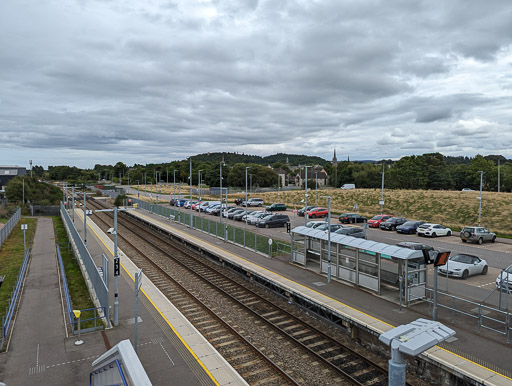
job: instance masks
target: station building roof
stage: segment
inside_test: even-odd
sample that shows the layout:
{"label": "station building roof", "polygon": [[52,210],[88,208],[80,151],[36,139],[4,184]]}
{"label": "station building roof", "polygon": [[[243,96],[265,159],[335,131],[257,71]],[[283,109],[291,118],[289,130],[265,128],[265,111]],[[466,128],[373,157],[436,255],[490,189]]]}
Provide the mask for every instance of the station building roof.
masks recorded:
{"label": "station building roof", "polygon": [[[420,250],[414,250],[387,244],[340,234],[332,232],[331,235],[331,243],[333,243],[348,246],[383,255],[403,260],[423,258],[423,252]],[[291,233],[326,241],[328,240],[328,236],[327,232],[302,226],[299,226],[291,229]]]}

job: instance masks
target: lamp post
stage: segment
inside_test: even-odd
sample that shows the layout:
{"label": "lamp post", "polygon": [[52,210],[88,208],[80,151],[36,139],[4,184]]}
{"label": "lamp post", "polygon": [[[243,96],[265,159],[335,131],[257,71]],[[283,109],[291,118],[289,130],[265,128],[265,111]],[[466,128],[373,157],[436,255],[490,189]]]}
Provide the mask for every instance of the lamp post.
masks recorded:
{"label": "lamp post", "polygon": [[[221,226],[222,224],[222,214],[223,208],[222,201],[223,203],[222,179],[223,181],[222,170],[223,163],[221,160],[220,165],[220,213],[219,219]],[[227,202],[226,205],[227,207]]]}
{"label": "lamp post", "polygon": [[193,226],[192,209],[192,160],[190,157],[190,172],[189,176],[190,184],[190,228],[194,227]]}
{"label": "lamp post", "polygon": [[279,190],[280,186],[280,176],[281,175],[277,174],[278,179],[277,182],[278,196],[278,200],[279,202],[280,192]]}
{"label": "lamp post", "polygon": [[384,164],[383,162],[382,169],[382,174],[381,191],[381,199],[379,203],[381,207],[381,215],[383,214],[384,198],[383,199],[384,185],[385,175],[384,168]]}
{"label": "lamp post", "polygon": [[139,185],[139,180],[137,180],[137,196],[138,200],[140,198]]}
{"label": "lamp post", "polygon": [[315,205],[317,205],[318,193],[318,172],[315,172],[315,188],[316,192],[315,201]]}
{"label": "lamp post", "polygon": [[86,201],[86,192],[85,189],[83,194],[84,196],[84,206],[83,204],[84,212],[84,245],[87,246],[86,230],[87,230],[86,220],[87,216]]}
{"label": "lamp post", "polygon": [[[247,213],[247,203],[248,199],[247,194],[247,170],[251,167],[245,167],[245,186],[246,184],[245,191],[245,201],[246,215]],[[244,248],[246,245],[246,241],[247,223],[247,214],[245,217],[245,222],[244,241]]]}
{"label": "lamp post", "polygon": [[176,169],[174,169],[173,172],[173,187],[174,191],[173,194],[174,202],[174,206],[176,206],[176,202],[175,204],[176,198]]}
{"label": "lamp post", "polygon": [[327,198],[328,200],[328,226],[327,230],[328,236],[328,283],[332,282],[331,281],[331,233],[330,229],[331,221],[331,196],[322,196],[322,198]]}
{"label": "lamp post", "polygon": [[305,166],[305,201],[304,199],[305,205],[305,224],[307,224],[308,220],[307,199],[308,195],[307,180],[307,168],[312,166]]}
{"label": "lamp post", "polygon": [[250,193],[252,196],[252,174],[249,175],[250,185],[249,185],[250,187]]}
{"label": "lamp post", "polygon": [[479,205],[478,224],[479,227],[481,224],[481,217],[482,199],[482,190],[483,176],[484,172],[482,171],[477,172],[480,173],[480,188]]}

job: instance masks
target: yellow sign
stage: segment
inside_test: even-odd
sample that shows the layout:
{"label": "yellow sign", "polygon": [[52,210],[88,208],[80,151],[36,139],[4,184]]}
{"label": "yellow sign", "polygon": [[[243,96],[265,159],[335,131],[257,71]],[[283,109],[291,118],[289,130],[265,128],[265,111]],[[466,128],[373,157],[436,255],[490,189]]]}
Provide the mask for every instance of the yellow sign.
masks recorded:
{"label": "yellow sign", "polygon": [[134,204],[133,205],[134,208],[138,208],[138,203],[136,203]]}
{"label": "yellow sign", "polygon": [[80,318],[81,312],[80,310],[73,310],[73,311],[75,318],[78,318],[76,319]]}

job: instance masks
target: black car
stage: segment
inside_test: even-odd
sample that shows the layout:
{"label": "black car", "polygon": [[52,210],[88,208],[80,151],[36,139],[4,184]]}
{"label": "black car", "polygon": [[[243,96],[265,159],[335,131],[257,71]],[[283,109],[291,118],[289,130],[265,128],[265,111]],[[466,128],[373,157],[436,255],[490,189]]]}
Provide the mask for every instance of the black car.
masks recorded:
{"label": "black car", "polygon": [[435,258],[437,254],[438,253],[434,251],[434,248],[428,245],[416,242],[411,242],[405,241],[407,242],[400,242],[396,244],[397,246],[410,249],[417,250],[427,251],[429,257],[428,260],[428,264],[433,263]]}
{"label": "black car", "polygon": [[342,223],[363,223],[367,222],[367,218],[360,215],[356,213],[344,213],[339,216],[339,221]]}
{"label": "black car", "polygon": [[305,212],[308,211],[309,211],[315,208],[315,206],[307,206],[307,208],[305,207],[302,208],[297,211],[297,215],[303,217],[305,216]]}
{"label": "black car", "polygon": [[406,223],[408,220],[405,218],[397,217],[393,217],[383,222],[379,225],[380,229],[385,230],[390,230],[395,231],[397,227],[401,225]]}
{"label": "black car", "polygon": [[344,227],[335,231],[335,233],[350,236],[357,238],[365,238],[365,231],[363,228],[349,227]]}
{"label": "black car", "polygon": [[228,219],[233,219],[236,214],[245,213],[245,210],[243,209],[238,209],[236,210],[235,210],[231,212],[228,211],[227,216]]}
{"label": "black car", "polygon": [[418,227],[424,223],[424,221],[407,221],[407,222],[403,224],[396,227],[396,231],[399,233],[411,234],[415,234]]}
{"label": "black car", "polygon": [[271,214],[269,215],[264,217],[260,219],[259,220],[256,224],[257,227],[263,227],[267,228],[274,227],[284,227],[290,220],[288,216],[287,215],[279,214]]}

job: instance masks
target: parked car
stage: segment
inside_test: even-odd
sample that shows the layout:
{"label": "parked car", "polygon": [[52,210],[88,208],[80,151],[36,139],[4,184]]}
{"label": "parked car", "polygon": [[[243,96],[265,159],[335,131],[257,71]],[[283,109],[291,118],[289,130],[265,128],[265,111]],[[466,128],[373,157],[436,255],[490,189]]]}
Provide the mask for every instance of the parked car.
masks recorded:
{"label": "parked car", "polygon": [[258,226],[256,227],[263,227],[267,228],[274,227],[284,227],[290,220],[288,216],[283,214],[271,214],[266,216],[265,216],[258,221],[256,225]]}
{"label": "parked car", "polygon": [[178,206],[184,207],[185,203],[189,201],[190,200],[184,199],[179,199],[179,204]]}
{"label": "parked car", "polygon": [[241,205],[244,206],[255,206],[262,207],[264,204],[264,200],[260,198],[252,198],[248,199],[247,203],[243,202],[242,203]]}
{"label": "parked car", "polygon": [[217,206],[211,210],[210,214],[218,216],[220,212],[225,210],[228,209],[233,208],[229,206],[227,208],[225,204],[221,205],[223,206],[219,205]]}
{"label": "parked car", "polygon": [[507,269],[503,270],[499,275],[496,280],[496,286],[499,290],[501,288],[504,290],[508,292],[512,292],[512,265],[510,265]]}
{"label": "parked car", "polygon": [[401,225],[409,221],[405,218],[399,217],[391,217],[385,221],[380,223],[379,228],[383,230],[388,230],[395,231],[397,226]]}
{"label": "parked car", "polygon": [[308,217],[312,218],[323,217],[327,217],[329,212],[327,208],[317,207],[307,212]]}
{"label": "parked car", "polygon": [[205,209],[205,213],[210,214],[212,214],[215,209],[220,207],[221,205],[220,203],[216,203],[214,204],[213,204],[209,206]]}
{"label": "parked car", "polygon": [[367,218],[360,215],[356,213],[344,213],[339,216],[339,221],[342,223],[363,223],[367,222]]}
{"label": "parked car", "polygon": [[240,213],[236,213],[233,217],[233,220],[238,221],[242,221],[242,218],[248,214],[250,214],[254,211],[250,210],[242,210],[244,211]]}
{"label": "parked car", "polygon": [[489,241],[494,243],[496,239],[496,234],[487,230],[485,227],[464,227],[460,233],[460,237],[463,242],[471,241],[476,243],[481,244],[485,241]]}
{"label": "parked car", "polygon": [[407,222],[401,225],[396,227],[396,231],[399,233],[411,234],[415,234],[418,227],[424,223],[423,221],[407,221]]}
{"label": "parked car", "polygon": [[379,224],[394,216],[388,215],[377,215],[373,217],[367,222],[370,227],[377,228],[381,225]]}
{"label": "parked car", "polygon": [[473,189],[469,188],[463,188],[462,190],[463,192],[474,191]]}
{"label": "parked car", "polygon": [[460,277],[463,279],[465,279],[471,275],[481,274],[483,275],[487,274],[488,270],[487,264],[485,260],[473,255],[465,254],[458,254],[450,257],[446,265],[439,266],[438,269],[439,274],[442,274],[456,277]]}
{"label": "parked car", "polygon": [[431,237],[444,236],[451,236],[452,232],[450,228],[444,227],[443,225],[439,224],[428,223],[424,223],[417,228],[417,235],[420,236],[427,236]]}
{"label": "parked car", "polygon": [[363,228],[353,227],[343,227],[335,231],[335,233],[343,235],[350,236],[358,238],[366,238],[365,230]]}
{"label": "parked car", "polygon": [[403,241],[405,242],[400,242],[396,244],[396,246],[416,250],[425,250],[427,251],[429,256],[428,263],[429,264],[433,263],[435,258],[437,254],[432,246],[431,246],[417,242]]}
{"label": "parked car", "polygon": [[236,198],[234,201],[235,205],[241,205],[243,203],[244,199],[240,198]]}
{"label": "parked car", "polygon": [[234,216],[237,214],[243,213],[246,211],[243,209],[237,209],[231,212],[228,212],[227,218],[230,219],[234,219]]}
{"label": "parked car", "polygon": [[199,205],[201,205],[202,202],[200,201],[196,202],[195,202],[191,204],[192,208],[192,210],[196,210],[197,209]]}
{"label": "parked car", "polygon": [[309,221],[305,226],[309,228],[313,228],[314,229],[324,224],[327,224],[327,222],[323,221]]}
{"label": "parked car", "polygon": [[259,219],[267,215],[271,214],[270,212],[262,211],[255,211],[254,213],[250,214],[247,220],[251,225],[256,225]]}
{"label": "parked car", "polygon": [[286,211],[286,205],[281,203],[275,203],[268,206],[267,205],[266,210],[271,212],[276,211]]}
{"label": "parked car", "polygon": [[307,206],[307,208],[305,207],[302,208],[297,211],[297,215],[303,217],[305,216],[306,211],[309,211],[315,208],[315,206]]}
{"label": "parked car", "polygon": [[223,217],[229,218],[228,217],[228,215],[233,212],[241,209],[236,207],[232,207],[227,209],[223,211]]}
{"label": "parked car", "polygon": [[[341,224],[331,224],[330,227],[330,232],[334,232],[343,227],[342,226]],[[329,225],[326,223],[314,228],[320,230],[327,231]]]}

